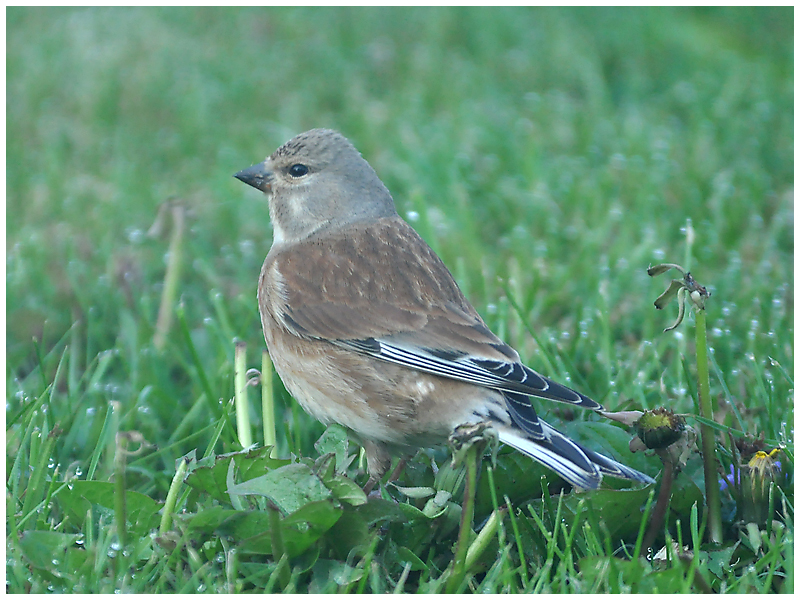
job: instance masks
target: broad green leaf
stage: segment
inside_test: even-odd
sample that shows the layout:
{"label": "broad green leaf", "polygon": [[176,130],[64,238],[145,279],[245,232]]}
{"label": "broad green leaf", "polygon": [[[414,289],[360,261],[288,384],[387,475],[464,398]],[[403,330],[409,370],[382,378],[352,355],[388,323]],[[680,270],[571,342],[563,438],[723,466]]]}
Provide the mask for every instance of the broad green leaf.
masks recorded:
{"label": "broad green leaf", "polygon": [[411,563],[411,571],[422,570],[426,570],[428,568],[422,560],[408,548],[401,546],[397,548],[397,551],[399,560],[406,563]]}
{"label": "broad green leaf", "polygon": [[19,542],[20,549],[31,567],[49,570],[58,570],[68,547],[75,543],[81,536],[77,534],[69,534],[50,531],[42,531],[30,530],[22,532]]}
{"label": "broad green leaf", "polygon": [[[61,490],[56,497],[59,502],[76,525],[81,525],[91,504],[95,504],[110,510],[114,510],[114,497],[116,490],[114,483],[97,481],[73,481],[70,486]],[[162,509],[162,504],[143,494],[128,489],[126,496],[127,519],[132,525],[132,530],[139,535],[145,535],[151,528],[159,526],[157,513]]]}
{"label": "broad green leaf", "polygon": [[220,528],[226,520],[239,518],[245,512],[219,506],[212,506],[193,515],[183,515],[189,528],[206,533],[212,533]]}
{"label": "broad green leaf", "polygon": [[[650,486],[640,489],[626,489],[622,490],[610,489],[595,490],[587,493],[572,493],[565,496],[562,501],[561,516],[565,523],[572,525],[578,509],[578,504],[582,501],[586,502],[587,507],[581,513],[581,517],[577,524],[578,528],[588,518],[596,519],[605,523],[613,542],[617,542],[621,539],[630,540],[635,539],[638,532],[642,514],[642,509],[650,493]],[[541,499],[530,503],[530,508],[540,516],[544,513]]]}
{"label": "broad green leaf", "polygon": [[430,520],[419,510],[412,506],[405,504],[400,504],[378,498],[369,498],[366,504],[356,507],[355,511],[359,515],[371,526],[383,522],[412,522],[418,520]]}
{"label": "broad green leaf", "polygon": [[443,514],[447,509],[449,503],[450,505],[451,493],[440,489],[435,496],[427,501],[422,511],[428,518],[435,518]]}
{"label": "broad green leaf", "polygon": [[291,514],[308,503],[327,499],[333,496],[331,492],[306,464],[295,463],[270,471],[266,474],[233,486],[227,490],[230,494],[243,495],[257,495],[267,497],[279,507],[284,514]]}
{"label": "broad green leaf", "polygon": [[312,594],[319,593],[328,593],[337,592],[340,588],[356,582],[363,576],[364,572],[363,568],[355,568],[346,563],[332,560],[322,559],[317,561],[313,568],[311,581],[308,588],[308,592]]}
{"label": "broad green leaf", "polygon": [[361,547],[362,553],[366,551],[369,540],[369,527],[365,518],[352,508],[345,506],[343,512],[338,520],[325,535],[332,550],[339,559],[346,561],[354,548]]}
{"label": "broad green leaf", "polygon": [[349,439],[346,429],[341,426],[336,424],[331,424],[326,430],[314,446],[320,455],[331,453],[335,454],[336,464],[336,469],[339,474],[344,474],[350,464],[356,455],[348,457]]}
{"label": "broad green leaf", "polygon": [[[223,535],[232,539],[242,552],[261,554],[272,554],[272,548],[270,532],[270,516],[267,511],[252,510],[241,511],[220,507],[213,507],[190,517],[185,521],[190,530],[207,534]],[[297,556],[306,550],[335,525],[342,513],[342,509],[335,506],[329,501],[321,501],[307,504],[295,512],[280,520],[281,532],[285,548],[290,557]]]}
{"label": "broad green leaf", "polygon": [[330,490],[335,498],[340,501],[354,506],[358,506],[367,502],[367,497],[359,485],[348,478],[340,475],[335,475],[329,480],[325,482],[326,487]]}
{"label": "broad green leaf", "polygon": [[400,493],[409,498],[416,499],[428,498],[436,494],[436,490],[432,487],[405,487],[394,484],[392,484],[394,488],[401,492]]}
{"label": "broad green leaf", "polygon": [[229,467],[233,460],[235,478],[240,481],[254,478],[268,471],[290,464],[290,460],[270,458],[270,448],[259,448],[240,452],[208,457],[197,462],[195,468],[186,478],[186,483],[199,491],[210,495],[223,504],[230,505],[230,499],[227,493],[227,485],[226,480]]}

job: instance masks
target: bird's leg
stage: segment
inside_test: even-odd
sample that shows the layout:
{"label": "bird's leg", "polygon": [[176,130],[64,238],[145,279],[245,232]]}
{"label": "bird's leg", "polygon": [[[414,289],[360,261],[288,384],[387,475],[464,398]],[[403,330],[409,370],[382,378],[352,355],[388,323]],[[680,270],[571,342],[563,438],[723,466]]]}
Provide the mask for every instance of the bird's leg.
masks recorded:
{"label": "bird's leg", "polygon": [[372,476],[371,475],[362,489],[365,494],[369,496],[372,491],[374,487],[379,481],[380,479]]}
{"label": "bird's leg", "polygon": [[[395,468],[390,475],[386,483],[390,483],[398,479],[405,467],[407,462],[406,458],[401,458]],[[376,477],[371,475],[363,488],[364,493],[368,495],[371,493],[375,485],[380,481],[380,477]]]}
{"label": "bird's leg", "polygon": [[407,462],[406,458],[401,458],[395,468],[390,475],[388,481],[387,479],[387,484],[396,481],[402,473],[405,467]]}
{"label": "bird's leg", "polygon": [[362,490],[368,495],[386,472],[391,465],[391,456],[386,448],[383,444],[374,442],[369,440],[363,440],[362,445],[366,456],[367,468],[370,477]]}

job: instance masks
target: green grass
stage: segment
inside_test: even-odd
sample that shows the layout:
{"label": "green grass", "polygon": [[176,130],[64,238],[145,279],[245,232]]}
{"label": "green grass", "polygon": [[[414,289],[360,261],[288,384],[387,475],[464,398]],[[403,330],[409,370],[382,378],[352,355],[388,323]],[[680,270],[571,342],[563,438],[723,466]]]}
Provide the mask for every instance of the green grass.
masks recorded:
{"label": "green grass", "polygon": [[[260,368],[263,342],[255,299],[258,272],[272,240],[265,199],[231,177],[309,127],[336,127],[352,140],[392,191],[399,210],[442,257],[489,326],[520,351],[527,364],[582,390],[614,410],[660,407],[697,414],[692,335],[686,324],[664,335],[676,315],[652,308],[664,285],[647,277],[649,263],[680,262],[713,294],[706,304],[713,398],[718,422],[788,446],[781,463],[789,474],[793,457],[793,9],[362,9],[116,9],[8,8],[7,18],[6,390],[7,592],[365,591],[443,591],[457,536],[463,483],[442,450],[417,456],[398,483],[407,487],[434,487],[432,459],[442,468],[434,483],[445,495],[409,498],[394,489],[383,490],[393,500],[361,502],[345,475],[363,482],[355,447],[334,430],[315,448],[325,429],[298,409],[275,377],[278,459],[261,452],[223,457],[240,450],[233,407],[234,340],[247,342],[249,367]],[[502,452],[495,469],[480,476],[475,507],[475,533],[496,512],[497,532],[471,564],[461,590],[585,592],[793,591],[793,482],[781,480],[773,493],[774,519],[755,531],[738,522],[735,499],[723,493],[726,542],[720,548],[703,545],[703,471],[696,451],[677,480],[665,533],[691,553],[662,563],[634,557],[649,491],[612,490],[550,498],[539,468],[518,454]],[[170,221],[160,235],[147,235],[163,201],[178,201],[187,211],[173,319],[160,350],[153,344],[170,243]],[[542,406],[544,415],[575,437],[655,476],[659,460],[628,452],[626,430]],[[185,485],[178,482],[174,522],[162,532],[160,514],[180,458],[194,451]],[[146,442],[138,453],[121,455],[116,434],[137,431]],[[274,497],[277,488],[314,487],[304,501]],[[724,469],[732,462],[728,435],[717,433]],[[251,390],[251,425],[259,441],[262,421]],[[125,467],[125,507],[112,482]],[[127,546],[120,546],[116,519],[124,514]],[[687,219],[697,234],[687,253]],[[225,492],[257,484],[248,496]]]}

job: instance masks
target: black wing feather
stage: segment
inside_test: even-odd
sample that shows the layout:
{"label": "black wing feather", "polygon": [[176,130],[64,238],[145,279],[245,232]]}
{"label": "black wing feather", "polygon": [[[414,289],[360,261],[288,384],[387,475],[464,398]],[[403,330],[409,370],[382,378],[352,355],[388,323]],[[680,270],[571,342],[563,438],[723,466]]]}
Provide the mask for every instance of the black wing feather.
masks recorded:
{"label": "black wing feather", "polygon": [[372,338],[356,340],[338,340],[333,343],[379,359],[449,378],[463,381],[484,387],[557,401],[594,410],[603,410],[603,406],[584,395],[544,377],[519,362],[493,360],[478,358],[447,351],[407,347]]}

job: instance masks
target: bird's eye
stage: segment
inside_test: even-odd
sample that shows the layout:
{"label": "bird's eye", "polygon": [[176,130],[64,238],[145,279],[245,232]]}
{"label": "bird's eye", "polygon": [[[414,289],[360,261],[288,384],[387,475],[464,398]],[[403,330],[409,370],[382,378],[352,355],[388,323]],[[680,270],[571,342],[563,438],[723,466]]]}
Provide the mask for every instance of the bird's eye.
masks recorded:
{"label": "bird's eye", "polygon": [[289,168],[289,173],[292,177],[297,178],[301,177],[307,174],[309,170],[307,166],[302,164],[295,164]]}

